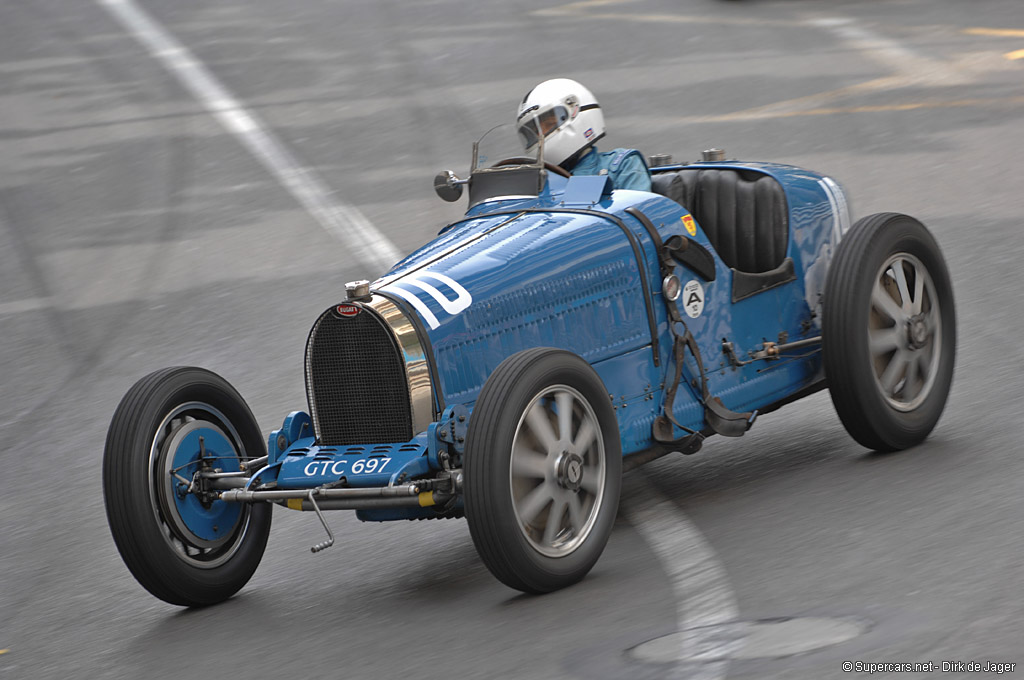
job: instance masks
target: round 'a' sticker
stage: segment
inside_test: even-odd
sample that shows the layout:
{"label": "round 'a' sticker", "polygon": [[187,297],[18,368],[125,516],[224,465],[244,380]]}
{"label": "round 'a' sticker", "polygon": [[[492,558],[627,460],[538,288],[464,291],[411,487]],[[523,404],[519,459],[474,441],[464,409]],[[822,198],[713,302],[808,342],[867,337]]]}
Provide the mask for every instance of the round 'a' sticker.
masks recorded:
{"label": "round 'a' sticker", "polygon": [[698,318],[701,314],[704,307],[705,293],[702,285],[696,280],[690,280],[685,285],[680,297],[680,301],[687,315],[691,318]]}

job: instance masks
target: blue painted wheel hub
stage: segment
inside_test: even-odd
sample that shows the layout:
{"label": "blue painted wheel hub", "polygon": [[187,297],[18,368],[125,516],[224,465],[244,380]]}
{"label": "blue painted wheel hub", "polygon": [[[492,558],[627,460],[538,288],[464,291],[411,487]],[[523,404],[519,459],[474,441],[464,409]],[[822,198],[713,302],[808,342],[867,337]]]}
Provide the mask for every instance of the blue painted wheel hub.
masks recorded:
{"label": "blue painted wheel hub", "polygon": [[162,472],[166,486],[161,491],[162,500],[175,530],[184,541],[204,549],[216,547],[231,537],[242,515],[242,507],[238,504],[206,499],[195,493],[188,493],[190,482],[206,461],[207,468],[215,468],[227,473],[240,470],[238,453],[228,436],[216,425],[208,421],[195,420],[184,424],[172,434],[162,457]]}

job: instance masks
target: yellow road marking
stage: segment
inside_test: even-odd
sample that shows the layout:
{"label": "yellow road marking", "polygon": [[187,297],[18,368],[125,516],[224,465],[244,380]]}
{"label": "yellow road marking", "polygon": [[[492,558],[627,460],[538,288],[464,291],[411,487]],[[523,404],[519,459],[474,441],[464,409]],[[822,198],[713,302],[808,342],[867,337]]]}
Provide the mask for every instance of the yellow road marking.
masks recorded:
{"label": "yellow road marking", "polygon": [[625,22],[646,23],[710,24],[733,25],[778,26],[798,26],[799,22],[742,17],[712,17],[697,15],[653,14],[600,13],[587,15],[591,18],[613,20]]}
{"label": "yellow road marking", "polygon": [[2,649],[1,651],[0,649],[0,655],[8,653],[11,650],[6,649]]}
{"label": "yellow road marking", "polygon": [[845,107],[822,107],[791,111],[756,110],[712,116],[704,116],[682,117],[678,119],[678,124],[700,124],[730,122],[749,120],[759,120],[793,118],[800,117],[863,113],[893,112],[934,109],[998,106],[1016,106],[1024,103],[1024,96],[1015,96],[1002,98],[979,98],[943,101],[930,101],[910,102],[895,104],[869,105]]}
{"label": "yellow road marking", "polygon": [[803,21],[797,21],[742,17],[718,17],[697,15],[649,14],[644,15],[620,13],[596,13],[586,15],[590,18],[613,20],[623,22],[648,23],[706,24],[735,25],[801,27],[805,25]]}
{"label": "yellow road marking", "polygon": [[[1024,38],[1024,30],[1018,29],[1005,29],[983,28],[970,28],[962,30],[965,34],[978,35],[998,37],[1013,37]],[[1016,50],[1004,54],[1004,57],[1009,60],[1019,60],[1024,59],[1024,50]]]}
{"label": "yellow road marking", "polygon": [[721,115],[715,117],[718,121],[745,120],[780,117],[787,115],[798,115],[803,111],[819,109],[828,102],[851,95],[867,92],[877,92],[889,90],[903,84],[904,80],[896,76],[888,76],[837,89],[773,103],[741,111]]}
{"label": "yellow road marking", "polygon": [[[947,84],[965,77],[944,63],[918,59],[918,63],[905,63],[914,53],[903,49],[906,54],[899,55],[897,73],[841,88],[722,115],[683,117],[677,120],[681,123],[710,123],[810,116],[986,106],[1014,105],[1024,103],[1024,97],[980,98],[944,101],[929,101],[895,104],[836,107],[824,106],[829,103],[855,94],[886,91],[929,81],[939,76]],[[532,13],[548,15],[582,15],[588,18],[649,23],[763,25],[796,26],[825,25],[819,22],[775,20],[775,21],[743,17],[709,17],[692,15],[656,14],[597,13],[587,11],[594,8],[631,3],[638,0],[582,0]],[[965,34],[1007,37],[1024,37],[1024,30],[982,28],[962,29]],[[1024,49],[1004,54],[1007,59],[1024,61]],[[878,50],[878,45],[865,45],[874,48],[860,50],[869,53]]]}
{"label": "yellow road marking", "polygon": [[980,98],[944,101],[911,102],[900,104],[872,105],[849,107],[822,108],[800,111],[781,113],[773,117],[782,118],[804,116],[901,111],[928,109],[959,108],[993,105],[1008,105],[1024,103],[1024,96],[997,98]]}
{"label": "yellow road marking", "polygon": [[563,15],[579,15],[591,19],[611,20],[623,22],[645,23],[707,24],[730,25],[776,26],[798,27],[804,24],[800,21],[776,20],[742,17],[716,17],[697,15],[667,14],[658,14],[602,13],[587,12],[590,8],[608,5],[621,4],[636,0],[588,0],[536,11],[531,13],[544,16]]}
{"label": "yellow road marking", "polygon": [[972,35],[978,35],[1002,37],[1024,37],[1024,30],[1016,29],[1003,29],[981,28],[968,28],[963,31],[964,33]]}

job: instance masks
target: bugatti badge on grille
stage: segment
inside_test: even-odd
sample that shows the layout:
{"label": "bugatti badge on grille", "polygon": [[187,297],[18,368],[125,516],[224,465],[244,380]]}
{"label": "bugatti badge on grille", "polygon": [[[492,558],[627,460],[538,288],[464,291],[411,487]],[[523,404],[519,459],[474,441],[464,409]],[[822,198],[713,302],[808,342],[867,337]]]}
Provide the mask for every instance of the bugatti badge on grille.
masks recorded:
{"label": "bugatti badge on grille", "polygon": [[337,314],[344,318],[352,318],[360,313],[361,309],[359,305],[344,303],[337,306],[336,309]]}

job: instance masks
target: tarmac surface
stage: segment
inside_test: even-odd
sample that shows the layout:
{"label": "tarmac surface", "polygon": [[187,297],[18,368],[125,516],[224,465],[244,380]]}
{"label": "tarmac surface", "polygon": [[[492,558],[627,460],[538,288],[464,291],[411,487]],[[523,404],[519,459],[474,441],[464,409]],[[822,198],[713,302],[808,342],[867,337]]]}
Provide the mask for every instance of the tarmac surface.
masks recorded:
{"label": "tarmac surface", "polygon": [[[1015,344],[1024,334],[1021,160],[1024,155],[1024,11],[1018,0],[743,1],[589,0],[561,5],[537,2],[182,0],[15,0],[0,4],[0,597],[0,678],[517,678],[547,680],[642,678],[844,678],[843,663],[1004,662],[1024,674],[1021,533],[1024,523],[1024,382]],[[914,214],[934,231],[952,271],[958,311],[958,368],[945,414],[929,441],[894,456],[867,452],[846,435],[825,392],[764,417],[740,440],[711,439],[696,457],[667,457],[628,474],[618,523],[601,561],[582,584],[544,597],[521,596],[493,579],[478,559],[464,521],[361,524],[349,512],[326,515],[339,541],[322,555],[309,554],[323,532],[313,515],[277,509],[266,555],[250,585],[224,605],[189,612],[154,599],[133,580],[114,547],[104,515],[100,470],[106,427],[121,396],[140,376],[167,365],[201,365],[222,374],[245,396],[266,433],[305,403],[301,350],[318,312],[343,297],[343,282],[380,275],[373,253],[411,252],[462,211],[434,196],[430,180],[443,167],[466,172],[471,142],[495,124],[510,121],[523,94],[541,79],[575,77],[596,92],[610,129],[604,148],[628,146],[689,161],[714,145],[737,158],[791,163],[828,173],[844,184],[855,218],[884,210]],[[860,622],[852,640],[790,655],[653,662],[629,650],[692,625],[802,618]],[[691,571],[665,557],[677,548],[695,561]],[[705,592],[691,578],[696,570],[714,580]],[[124,19],[138,7],[151,24]],[[899,677],[963,677],[938,671]]]}

